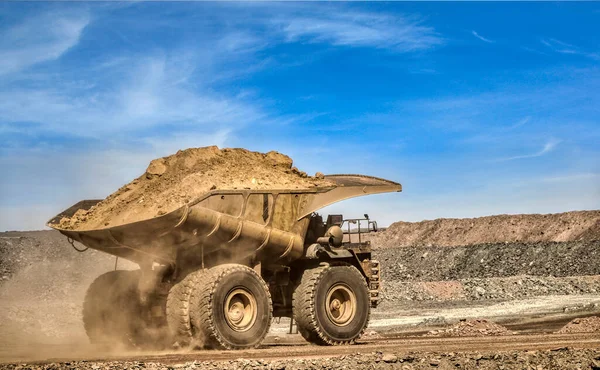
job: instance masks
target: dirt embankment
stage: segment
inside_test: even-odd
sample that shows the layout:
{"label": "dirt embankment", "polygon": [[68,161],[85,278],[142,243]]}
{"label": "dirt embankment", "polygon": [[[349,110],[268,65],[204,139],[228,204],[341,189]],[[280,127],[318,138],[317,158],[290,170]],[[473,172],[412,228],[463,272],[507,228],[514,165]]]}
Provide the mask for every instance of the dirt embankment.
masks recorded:
{"label": "dirt embankment", "polygon": [[577,318],[573,320],[564,326],[558,333],[600,333],[600,316],[590,316],[592,317],[581,318]]}
{"label": "dirt embankment", "polygon": [[372,235],[371,239],[375,247],[380,248],[415,246],[452,246],[475,245],[486,243],[510,243],[519,242],[523,243],[581,241],[600,240],[600,211],[577,211],[555,214],[541,214],[499,215],[468,219],[440,219],[417,222],[395,222],[384,231]]}
{"label": "dirt embankment", "polygon": [[180,151],[170,156],[153,160],[144,174],[125,185],[88,211],[80,210],[70,218],[63,218],[57,226],[67,229],[85,230],[109,227],[151,218],[167,213],[195,200],[210,191],[217,189],[225,190],[242,189],[305,189],[318,186],[329,186],[333,184],[318,173],[312,177],[294,167],[290,157],[274,151],[267,153],[254,152],[239,148],[230,148],[220,149],[215,146],[200,148],[192,148]]}

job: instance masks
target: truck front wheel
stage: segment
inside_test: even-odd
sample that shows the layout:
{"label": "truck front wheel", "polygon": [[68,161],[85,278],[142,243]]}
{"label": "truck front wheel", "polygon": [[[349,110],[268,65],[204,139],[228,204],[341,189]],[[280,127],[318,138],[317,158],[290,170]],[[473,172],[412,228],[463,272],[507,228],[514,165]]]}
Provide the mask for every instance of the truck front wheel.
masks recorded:
{"label": "truck front wheel", "polygon": [[262,278],[251,268],[237,264],[225,264],[211,268],[203,275],[202,282],[192,290],[190,300],[190,317],[196,343],[203,343],[205,347],[227,349],[239,349],[254,348],[261,344],[269,329],[272,317],[272,306],[270,294],[268,287]]}
{"label": "truck front wheel", "polygon": [[323,266],[305,270],[300,281],[293,294],[293,306],[294,316],[300,333],[307,341],[321,345],[333,345],[350,344],[361,336],[368,324],[370,313],[370,297],[365,278],[354,266],[347,265],[341,266]]}

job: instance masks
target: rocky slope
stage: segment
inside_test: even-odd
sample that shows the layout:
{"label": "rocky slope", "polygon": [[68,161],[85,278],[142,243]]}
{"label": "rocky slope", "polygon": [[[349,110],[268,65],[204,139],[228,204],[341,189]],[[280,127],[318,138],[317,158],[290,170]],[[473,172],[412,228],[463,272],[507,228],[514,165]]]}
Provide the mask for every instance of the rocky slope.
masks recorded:
{"label": "rocky slope", "polygon": [[600,211],[578,211],[554,214],[540,214],[500,215],[476,218],[460,219],[440,219],[417,222],[395,222],[384,231],[371,236],[374,246],[381,248],[411,246],[451,246],[474,245],[489,243],[520,242],[520,243],[584,241],[600,240]]}

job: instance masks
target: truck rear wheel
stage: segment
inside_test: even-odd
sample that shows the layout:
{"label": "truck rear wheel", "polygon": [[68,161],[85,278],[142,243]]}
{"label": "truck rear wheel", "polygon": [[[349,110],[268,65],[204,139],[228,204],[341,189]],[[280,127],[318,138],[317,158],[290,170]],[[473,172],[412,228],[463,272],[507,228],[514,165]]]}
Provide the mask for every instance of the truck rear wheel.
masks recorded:
{"label": "truck rear wheel", "polygon": [[201,284],[204,284],[203,278],[205,274],[206,270],[198,270],[189,274],[182,280],[171,287],[167,297],[166,311],[167,321],[173,343],[180,347],[185,347],[189,346],[193,338],[193,334],[190,317],[190,298],[192,290]]}
{"label": "truck rear wheel", "polygon": [[269,330],[272,317],[272,306],[270,294],[267,284],[252,268],[237,264],[226,264],[210,268],[203,278],[203,284],[199,284],[192,290],[190,304],[191,304],[190,315],[195,338],[198,343],[203,343],[205,347],[227,349],[240,349],[253,348],[259,346]]}
{"label": "truck rear wheel", "polygon": [[368,324],[370,313],[370,297],[365,278],[354,266],[345,265],[343,266],[323,266],[305,270],[300,281],[293,294],[293,309],[299,332],[307,341],[321,345],[339,345],[352,343],[361,336]]}
{"label": "truck rear wheel", "polygon": [[95,279],[86,292],[83,307],[83,321],[86,332],[92,344],[114,347],[118,345],[129,347],[137,346],[144,341],[143,325],[141,321],[141,304],[139,299],[138,286],[140,274],[139,270],[133,271],[118,270],[108,272]]}

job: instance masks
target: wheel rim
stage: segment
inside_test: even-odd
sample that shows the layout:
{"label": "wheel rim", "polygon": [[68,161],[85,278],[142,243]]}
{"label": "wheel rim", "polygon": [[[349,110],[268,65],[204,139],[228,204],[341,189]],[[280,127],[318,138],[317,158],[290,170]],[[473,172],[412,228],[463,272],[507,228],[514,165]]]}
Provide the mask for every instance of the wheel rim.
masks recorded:
{"label": "wheel rim", "polygon": [[349,324],[355,316],[357,306],[356,303],[356,297],[354,293],[347,285],[339,283],[331,287],[327,295],[325,310],[329,319],[330,319],[332,323],[338,326],[345,326]]}
{"label": "wheel rim", "polygon": [[254,324],[257,317],[257,303],[252,293],[242,288],[238,288],[231,291],[226,297],[224,308],[224,314],[227,324],[234,330],[240,332],[248,331]]}

